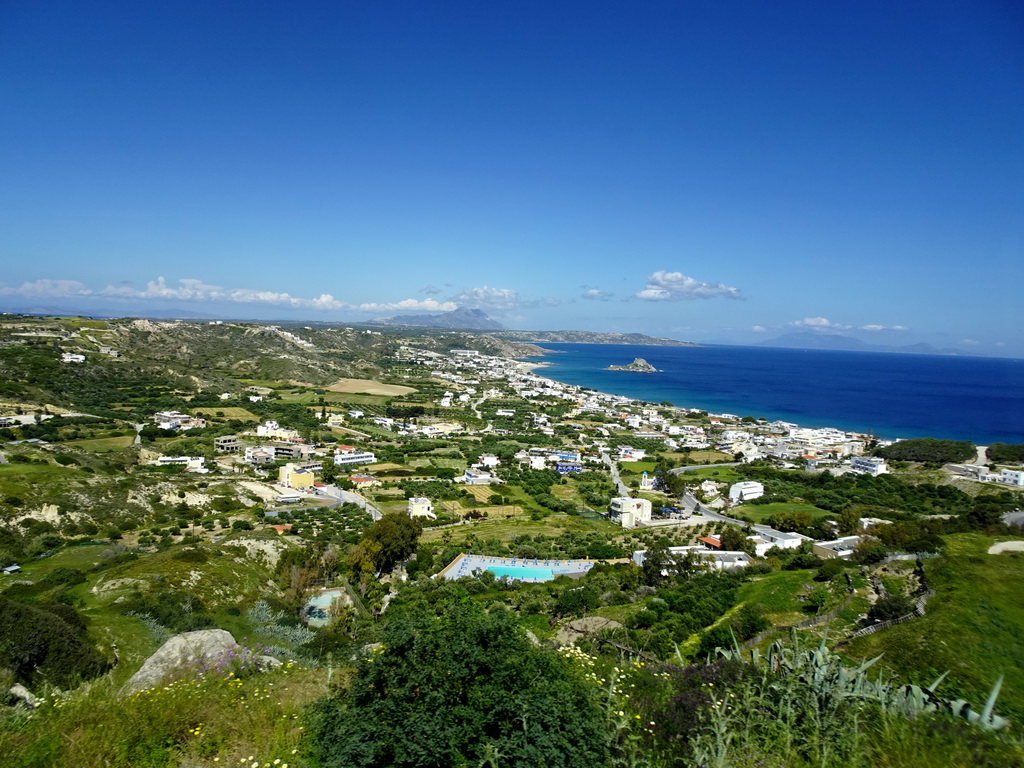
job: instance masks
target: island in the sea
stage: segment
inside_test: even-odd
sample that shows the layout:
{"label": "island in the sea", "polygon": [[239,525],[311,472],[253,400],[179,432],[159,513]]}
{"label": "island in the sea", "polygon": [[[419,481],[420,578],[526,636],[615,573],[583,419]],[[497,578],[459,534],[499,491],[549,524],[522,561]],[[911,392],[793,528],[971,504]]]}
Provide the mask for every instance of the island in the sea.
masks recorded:
{"label": "island in the sea", "polygon": [[632,363],[625,365],[610,365],[604,370],[621,371],[626,371],[644,373],[653,373],[660,372],[643,358],[635,358]]}

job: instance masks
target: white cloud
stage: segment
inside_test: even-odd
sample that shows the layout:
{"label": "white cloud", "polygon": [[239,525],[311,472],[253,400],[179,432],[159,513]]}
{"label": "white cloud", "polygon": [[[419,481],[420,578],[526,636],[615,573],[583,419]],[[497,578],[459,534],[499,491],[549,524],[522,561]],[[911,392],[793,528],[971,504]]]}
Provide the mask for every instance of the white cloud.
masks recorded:
{"label": "white cloud", "polygon": [[130,285],[108,286],[98,292],[99,295],[127,299],[150,299],[180,301],[225,301],[235,303],[260,303],[323,310],[335,310],[352,308],[350,304],[336,299],[330,294],[325,293],[315,298],[305,298],[293,296],[288,293],[242,288],[227,289],[221,286],[206,284],[202,280],[187,278],[179,279],[177,286],[169,285],[163,276],[148,282],[145,288],[139,289]]}
{"label": "white cloud", "polygon": [[450,297],[449,301],[463,307],[472,308],[485,308],[495,310],[509,310],[519,305],[519,297],[516,290],[493,288],[485,285],[484,286],[463,288],[460,292]]}
{"label": "white cloud", "polygon": [[606,301],[610,299],[613,294],[607,292],[603,290],[594,288],[590,288],[583,291],[581,298],[588,300],[593,300]]}
{"label": "white cloud", "polygon": [[868,324],[870,325],[861,326],[860,330],[872,332],[893,331],[897,332],[909,330],[905,327],[900,325],[887,326],[878,324]]}
{"label": "white cloud", "polygon": [[419,292],[429,295],[435,295],[440,293],[441,289],[431,284],[429,284],[419,289]]}
{"label": "white cloud", "polygon": [[806,317],[801,320],[786,324],[790,327],[810,329],[815,331],[836,330],[849,330],[851,326],[839,323],[835,323],[824,317]]}
{"label": "white cloud", "polygon": [[974,339],[966,338],[959,341],[959,344],[969,346],[974,346],[979,344],[980,342]]}
{"label": "white cloud", "polygon": [[39,279],[29,282],[25,282],[16,288],[1,288],[0,293],[7,295],[16,294],[26,297],[58,297],[87,296],[92,294],[91,290],[81,282],[70,280]]}
{"label": "white cloud", "polygon": [[755,325],[751,327],[751,331],[755,332],[756,333],[762,333],[766,332],[766,328],[760,325]]}
{"label": "white cloud", "polygon": [[740,299],[740,293],[738,289],[719,283],[704,283],[678,272],[659,270],[648,276],[646,288],[634,294],[635,298],[648,301],[674,301],[721,297]]}
{"label": "white cloud", "polygon": [[446,312],[455,310],[459,306],[452,302],[439,302],[433,299],[427,299],[421,300],[409,298],[398,302],[386,303],[362,303],[354,308],[364,312],[374,312],[400,310],[423,311],[437,311]]}

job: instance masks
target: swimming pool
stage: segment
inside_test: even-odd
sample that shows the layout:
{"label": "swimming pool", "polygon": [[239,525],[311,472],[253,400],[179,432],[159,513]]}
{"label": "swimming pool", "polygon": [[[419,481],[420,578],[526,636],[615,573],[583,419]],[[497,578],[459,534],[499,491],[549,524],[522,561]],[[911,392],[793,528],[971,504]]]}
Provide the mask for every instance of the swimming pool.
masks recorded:
{"label": "swimming pool", "polygon": [[307,624],[314,626],[324,626],[329,623],[330,619],[329,610],[332,604],[337,600],[345,600],[342,590],[338,589],[325,590],[320,594],[309,598],[305,607],[305,613]]}
{"label": "swimming pool", "polygon": [[513,566],[488,565],[486,568],[500,578],[504,576],[512,580],[535,581],[546,581],[554,579],[553,571],[549,568],[545,568]]}

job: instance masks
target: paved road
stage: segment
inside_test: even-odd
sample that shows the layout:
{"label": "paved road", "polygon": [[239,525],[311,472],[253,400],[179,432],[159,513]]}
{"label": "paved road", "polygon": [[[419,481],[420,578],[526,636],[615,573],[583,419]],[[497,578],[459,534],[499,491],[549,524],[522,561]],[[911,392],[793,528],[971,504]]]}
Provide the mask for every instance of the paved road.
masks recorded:
{"label": "paved road", "polygon": [[720,513],[699,502],[699,501],[687,491],[682,500],[683,506],[692,513],[696,513],[714,520],[722,522],[726,522],[745,527],[747,523]]}
{"label": "paved road", "polygon": [[616,464],[608,453],[602,455],[608,467],[613,481],[621,497],[630,497],[630,491],[621,480],[618,468]]}
{"label": "paved road", "polygon": [[381,520],[382,514],[379,509],[358,493],[340,489],[335,486],[326,486],[323,488],[319,489],[322,495],[337,499],[340,503],[353,503],[368,512],[374,521]]}
{"label": "paved road", "polygon": [[677,475],[684,472],[705,468],[716,467],[728,467],[739,466],[743,462],[730,462],[724,463],[698,465],[690,465],[674,468],[668,471],[672,474]]}

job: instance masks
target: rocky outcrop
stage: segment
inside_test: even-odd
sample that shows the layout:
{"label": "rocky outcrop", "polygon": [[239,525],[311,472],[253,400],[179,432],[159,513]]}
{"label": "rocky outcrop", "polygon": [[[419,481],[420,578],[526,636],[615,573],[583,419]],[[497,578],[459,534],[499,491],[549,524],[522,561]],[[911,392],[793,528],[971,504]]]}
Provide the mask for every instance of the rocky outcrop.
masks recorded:
{"label": "rocky outcrop", "polygon": [[659,370],[642,358],[635,358],[632,363],[625,365],[613,365],[609,366],[604,370],[621,371],[625,371],[643,373],[655,373]]}
{"label": "rocky outcrop", "polygon": [[241,653],[242,649],[230,633],[224,630],[213,629],[188,632],[174,636],[168,640],[151,656],[147,659],[139,670],[131,677],[122,690],[123,694],[130,694],[153,687],[172,674],[213,665],[228,658],[233,654]]}

